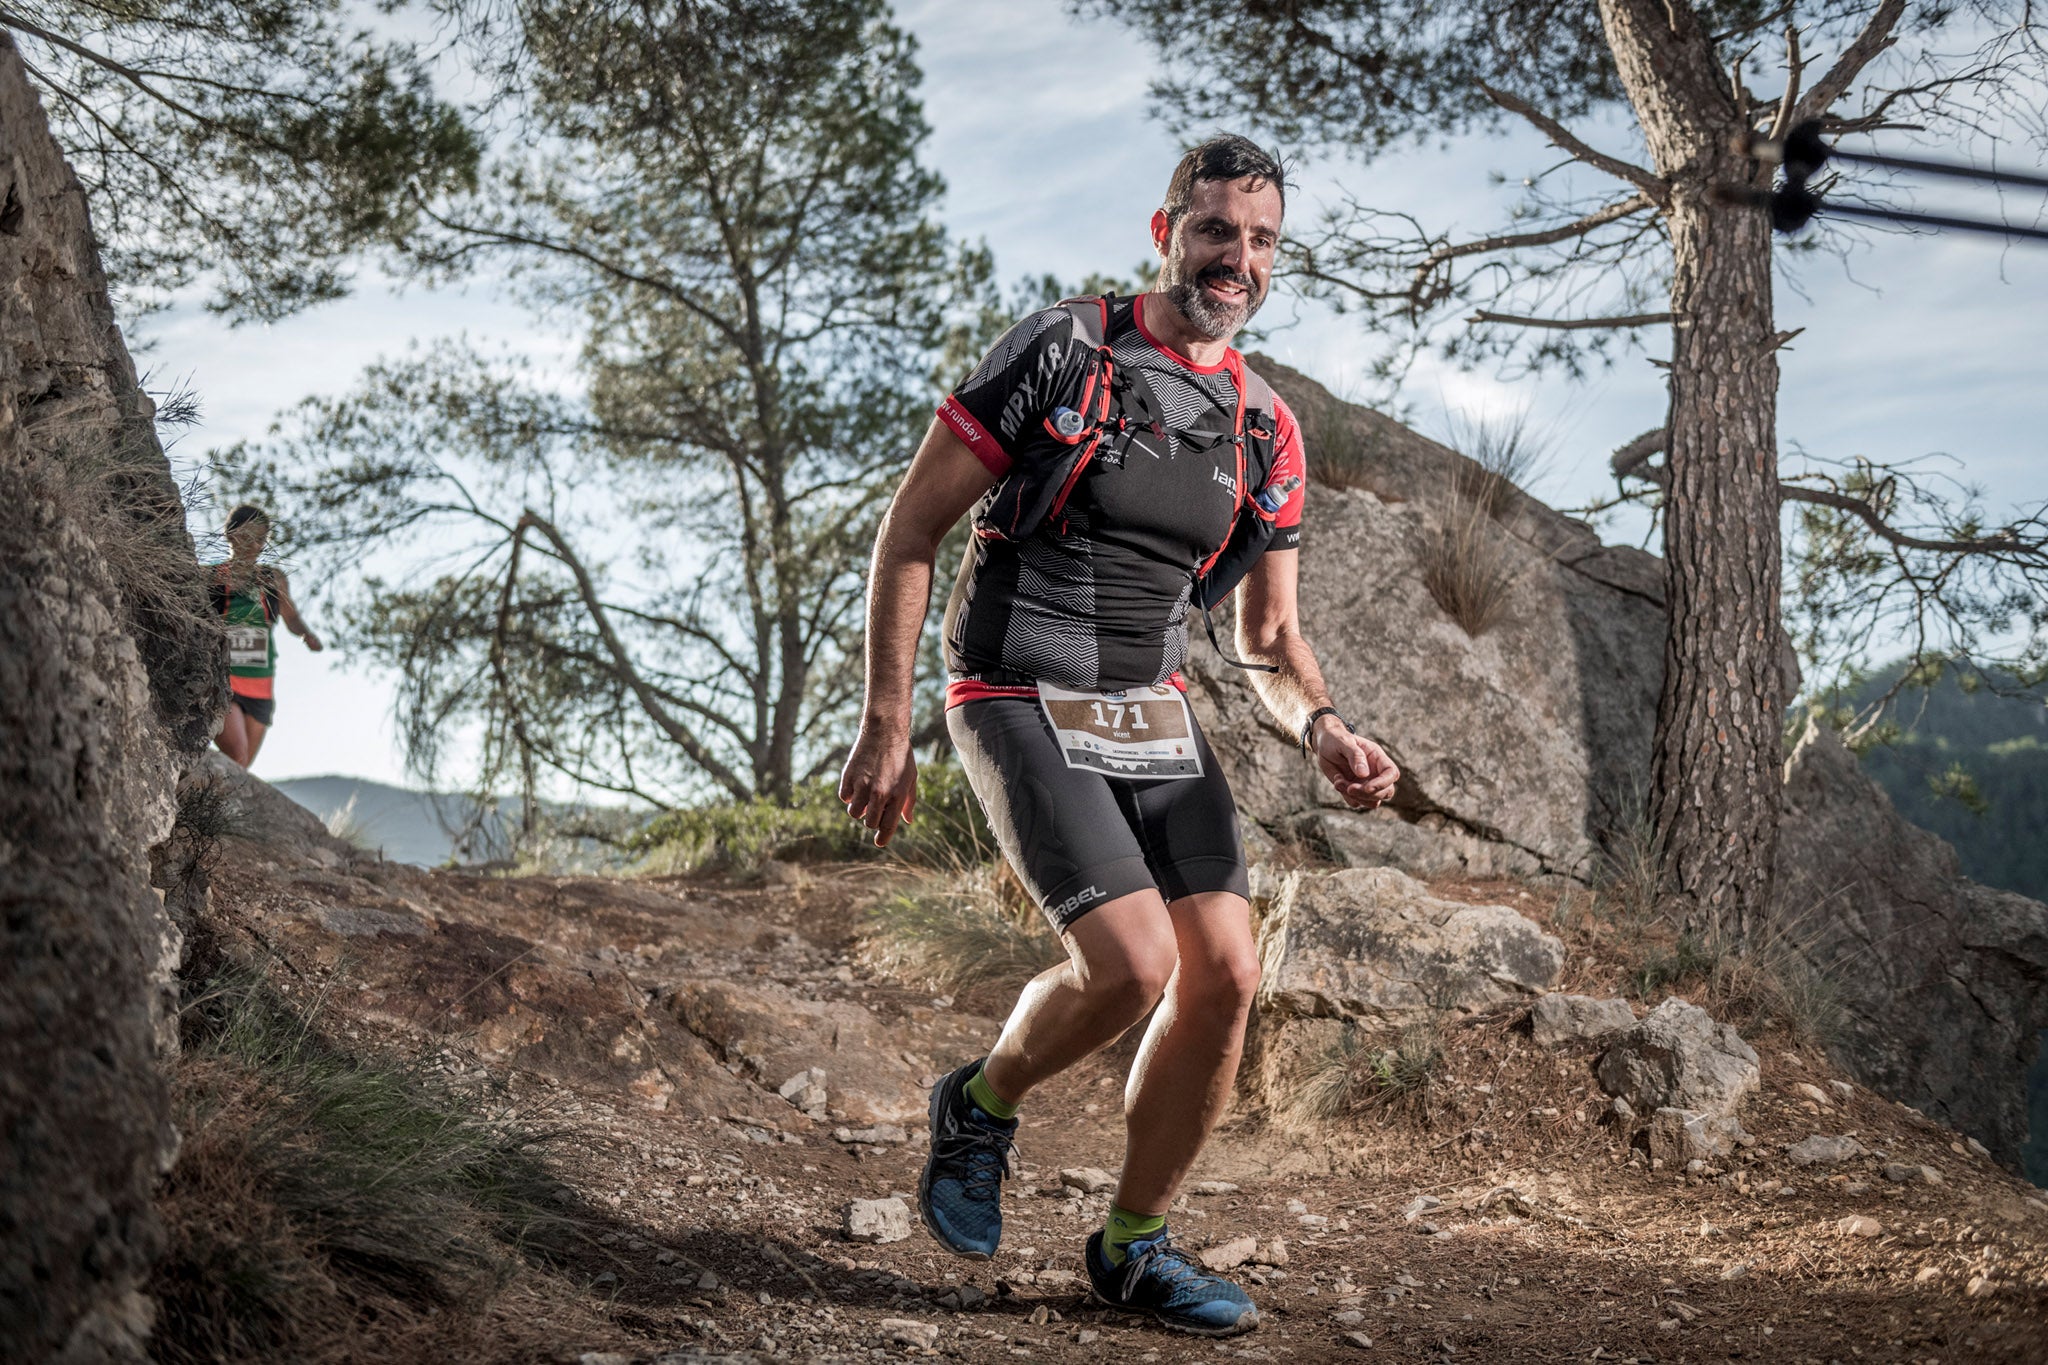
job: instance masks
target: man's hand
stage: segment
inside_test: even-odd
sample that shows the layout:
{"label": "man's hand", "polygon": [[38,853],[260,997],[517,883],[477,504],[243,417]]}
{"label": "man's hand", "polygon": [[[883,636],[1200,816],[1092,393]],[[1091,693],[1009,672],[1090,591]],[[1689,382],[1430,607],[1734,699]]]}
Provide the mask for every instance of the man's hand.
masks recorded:
{"label": "man's hand", "polygon": [[305,644],[310,652],[320,652],[324,651],[324,645],[315,634],[308,630],[302,636]]}
{"label": "man's hand", "polygon": [[843,770],[837,793],[851,816],[875,832],[874,843],[879,847],[888,845],[900,825],[909,826],[916,799],[916,765],[907,733],[890,733],[863,725]]}
{"label": "man's hand", "polygon": [[1350,808],[1368,810],[1377,808],[1392,796],[1400,775],[1399,770],[1381,747],[1372,740],[1353,734],[1335,723],[1319,723],[1313,738],[1318,767]]}

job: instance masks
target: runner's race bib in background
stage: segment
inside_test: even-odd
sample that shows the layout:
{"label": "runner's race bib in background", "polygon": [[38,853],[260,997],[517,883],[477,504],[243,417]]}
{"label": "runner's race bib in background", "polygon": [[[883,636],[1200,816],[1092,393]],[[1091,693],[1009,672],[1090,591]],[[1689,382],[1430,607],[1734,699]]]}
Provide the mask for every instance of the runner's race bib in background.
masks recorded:
{"label": "runner's race bib in background", "polygon": [[1074,691],[1041,681],[1038,685],[1040,704],[1051,725],[1068,766],[1130,779],[1177,779],[1202,777],[1202,768],[1187,700],[1178,689],[1164,684],[1104,692]]}
{"label": "runner's race bib in background", "polygon": [[247,667],[262,668],[268,664],[268,633],[263,627],[249,626],[229,626],[227,630],[228,646],[228,660],[230,667]]}

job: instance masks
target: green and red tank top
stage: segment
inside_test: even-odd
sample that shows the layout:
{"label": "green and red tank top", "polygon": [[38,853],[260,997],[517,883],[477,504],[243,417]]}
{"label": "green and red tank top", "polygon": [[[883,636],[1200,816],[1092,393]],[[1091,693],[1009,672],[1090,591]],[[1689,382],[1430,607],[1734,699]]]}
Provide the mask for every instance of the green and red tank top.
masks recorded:
{"label": "green and red tank top", "polygon": [[259,566],[252,581],[235,586],[229,562],[213,566],[212,598],[226,625],[230,686],[234,694],[254,698],[273,697],[276,656],[274,625],[278,604],[274,590],[269,586],[267,570]]}

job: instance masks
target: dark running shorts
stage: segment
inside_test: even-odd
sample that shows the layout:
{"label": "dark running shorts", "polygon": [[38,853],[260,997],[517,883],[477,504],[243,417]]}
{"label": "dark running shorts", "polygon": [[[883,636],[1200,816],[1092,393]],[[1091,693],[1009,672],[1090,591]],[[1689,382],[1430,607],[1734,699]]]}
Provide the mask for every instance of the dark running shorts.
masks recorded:
{"label": "dark running shorts", "polygon": [[966,774],[1006,857],[1053,926],[1062,933],[1097,904],[1155,887],[1168,903],[1196,893],[1227,892],[1248,896],[1248,880],[1237,813],[1226,780],[1198,726],[1195,733],[1205,775],[1192,779],[1136,781],[1067,766],[1037,699],[1004,697],[965,702],[947,712],[948,726]]}
{"label": "dark running shorts", "polygon": [[242,710],[249,719],[268,728],[274,724],[275,706],[275,698],[258,698],[232,693],[230,699],[233,705]]}

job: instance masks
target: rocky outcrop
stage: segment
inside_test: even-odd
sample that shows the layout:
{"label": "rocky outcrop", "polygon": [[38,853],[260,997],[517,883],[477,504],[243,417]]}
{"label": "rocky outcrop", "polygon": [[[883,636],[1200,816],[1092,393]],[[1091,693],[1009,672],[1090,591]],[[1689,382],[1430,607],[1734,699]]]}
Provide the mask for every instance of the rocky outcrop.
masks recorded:
{"label": "rocky outcrop", "polygon": [[1452,1010],[1477,1010],[1523,999],[1552,985],[1564,961],[1563,944],[1508,907],[1464,904],[1433,897],[1419,882],[1391,868],[1291,873],[1259,921],[1258,940],[1262,972],[1258,1005],[1268,1015],[1353,1019],[1398,1026]]}
{"label": "rocky outcrop", "polygon": [[1422,876],[1455,871],[1485,874],[1583,870],[1598,834],[1630,819],[1644,790],[1662,661],[1664,625],[1662,570],[1653,555],[1603,544],[1590,528],[1509,487],[1500,488],[1493,519],[1516,573],[1503,621],[1474,639],[1447,615],[1423,585],[1421,562],[1456,480],[1476,483],[1477,465],[1379,414],[1341,401],[1283,364],[1258,358],[1253,363],[1296,410],[1311,440],[1358,442],[1370,453],[1366,486],[1346,490],[1314,485],[1300,562],[1302,619],[1338,702],[1360,726],[1388,744],[1405,776],[1390,809],[1369,814],[1345,810],[1293,748],[1293,737],[1274,732],[1243,674],[1219,662],[1199,630],[1189,672],[1193,697],[1243,809],[1278,835],[1300,836],[1354,866],[1393,865]]}
{"label": "rocky outcrop", "polygon": [[153,1312],[140,1288],[160,1238],[149,1195],[174,1141],[153,1048],[169,1034],[166,1005],[178,938],[149,882],[149,850],[170,831],[180,759],[206,743],[225,688],[217,628],[207,621],[182,506],[114,320],[78,183],[55,147],[11,41],[0,32],[0,439],[0,835],[0,1333],[12,1358],[93,1361],[138,1358]]}
{"label": "rocky outcrop", "polygon": [[2016,1162],[2027,1137],[2025,1077],[2048,1019],[2048,905],[1964,880],[1950,845],[1904,820],[1831,731],[1811,726],[1788,762],[1778,878],[1788,940],[1832,983],[1847,1016],[1838,1056],[1862,1082],[1980,1139],[2001,1161]]}
{"label": "rocky outcrop", "polygon": [[1639,1112],[1652,1112],[1669,1107],[1710,1117],[1731,1116],[1744,1097],[1759,1088],[1760,1072],[1758,1055],[1733,1029],[1712,1019],[1705,1011],[1673,996],[1618,1038],[1597,1064],[1594,1072],[1604,1090]]}
{"label": "rocky outcrop", "polygon": [[1605,999],[1554,992],[1540,997],[1531,1008],[1531,1038],[1538,1046],[1551,1047],[1604,1040],[1634,1027],[1637,1021],[1628,1001],[1616,998]]}

